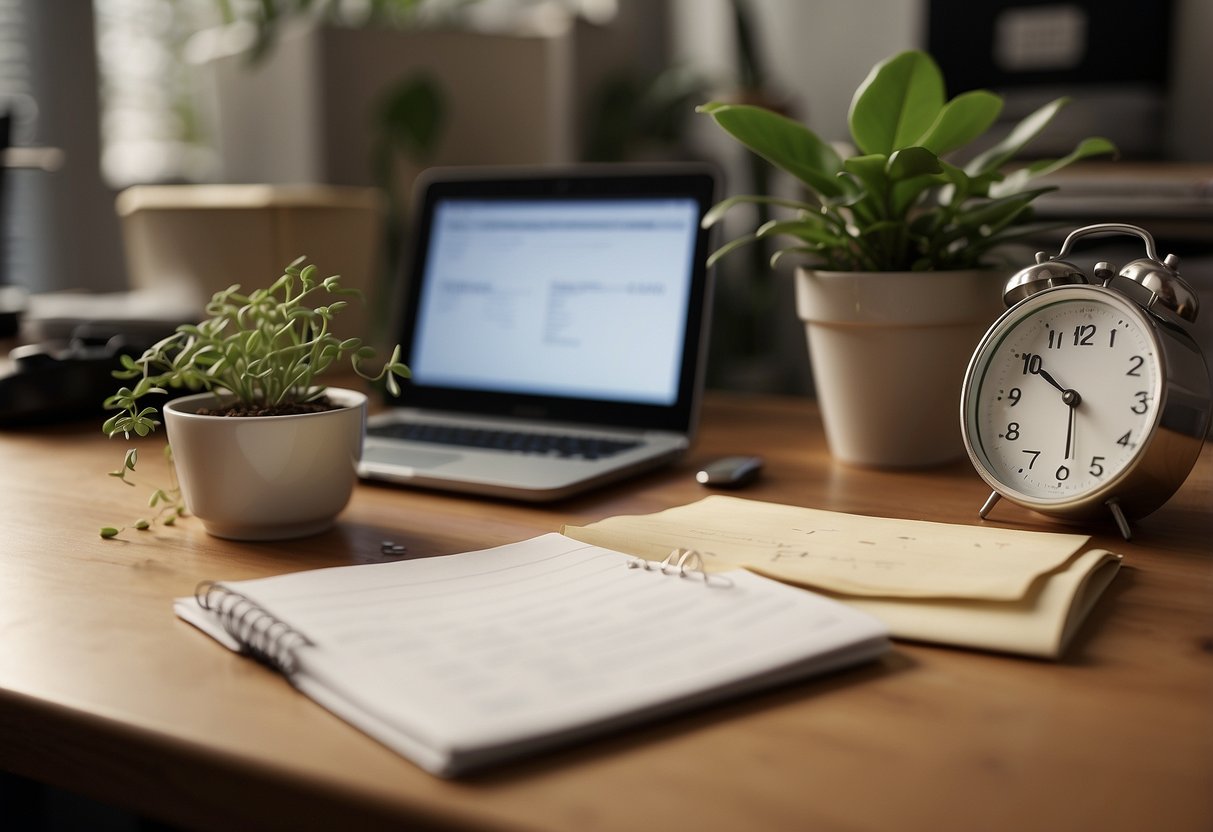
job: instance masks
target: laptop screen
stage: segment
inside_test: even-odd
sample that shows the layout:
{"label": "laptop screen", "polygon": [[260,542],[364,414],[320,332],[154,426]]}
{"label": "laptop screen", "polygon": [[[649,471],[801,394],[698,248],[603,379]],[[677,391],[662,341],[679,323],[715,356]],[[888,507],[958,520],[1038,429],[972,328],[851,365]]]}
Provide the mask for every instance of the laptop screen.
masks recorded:
{"label": "laptop screen", "polygon": [[706,294],[706,241],[699,223],[712,197],[711,179],[705,173],[602,175],[548,174],[512,180],[437,177],[426,186],[402,344],[414,377],[399,403],[467,411],[678,428],[688,419],[700,363]]}
{"label": "laptop screen", "polygon": [[691,270],[699,221],[698,204],[690,198],[571,200],[445,199],[436,203],[410,364],[417,384],[670,405],[677,399]]}

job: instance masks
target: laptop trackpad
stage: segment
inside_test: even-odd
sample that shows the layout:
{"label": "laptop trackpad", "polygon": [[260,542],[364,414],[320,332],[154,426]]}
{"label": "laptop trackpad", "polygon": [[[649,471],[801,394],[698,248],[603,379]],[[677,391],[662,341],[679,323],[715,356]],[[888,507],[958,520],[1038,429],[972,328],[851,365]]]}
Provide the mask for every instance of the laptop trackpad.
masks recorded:
{"label": "laptop trackpad", "polygon": [[367,451],[364,455],[364,459],[369,462],[402,466],[417,469],[427,469],[439,467],[462,459],[463,455],[458,453],[429,451],[410,448],[398,448],[379,447]]}

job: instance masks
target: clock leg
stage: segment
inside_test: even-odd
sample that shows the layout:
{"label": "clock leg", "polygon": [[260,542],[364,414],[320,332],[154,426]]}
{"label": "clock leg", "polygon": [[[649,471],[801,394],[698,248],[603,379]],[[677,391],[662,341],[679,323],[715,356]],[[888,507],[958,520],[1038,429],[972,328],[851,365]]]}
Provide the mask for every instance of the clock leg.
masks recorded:
{"label": "clock leg", "polygon": [[979,511],[979,517],[984,520],[997,502],[1000,500],[1001,496],[998,492],[994,491],[987,499]]}
{"label": "clock leg", "polygon": [[1106,504],[1112,514],[1119,529],[1123,537],[1126,541],[1131,540],[1132,533],[1131,528],[1116,499],[1110,499]]}

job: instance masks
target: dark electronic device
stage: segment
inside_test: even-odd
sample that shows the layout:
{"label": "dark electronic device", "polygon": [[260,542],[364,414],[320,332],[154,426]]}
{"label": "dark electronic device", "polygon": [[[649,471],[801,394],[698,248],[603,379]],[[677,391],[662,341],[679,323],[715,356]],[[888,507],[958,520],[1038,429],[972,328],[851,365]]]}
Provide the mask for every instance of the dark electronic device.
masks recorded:
{"label": "dark electronic device", "polygon": [[9,355],[13,365],[11,371],[0,377],[0,427],[5,427],[88,418],[102,413],[101,403],[120,386],[111,373],[121,367],[120,358],[124,354],[136,358],[154,343],[173,332],[162,325],[113,325],[94,321],[76,328],[68,342],[27,345],[16,348]]}
{"label": "dark electronic device", "polygon": [[729,456],[714,461],[706,465],[696,473],[696,480],[705,486],[720,488],[738,488],[753,482],[760,474],[763,464],[762,458],[757,456]]}

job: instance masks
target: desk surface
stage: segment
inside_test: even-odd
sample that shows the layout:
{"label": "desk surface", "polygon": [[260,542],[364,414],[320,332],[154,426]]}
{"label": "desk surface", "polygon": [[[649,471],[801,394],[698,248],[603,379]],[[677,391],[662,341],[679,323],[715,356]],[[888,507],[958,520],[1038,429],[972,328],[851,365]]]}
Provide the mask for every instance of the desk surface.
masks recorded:
{"label": "desk surface", "polygon": [[[238,579],[380,558],[381,541],[392,540],[418,556],[481,548],[620,513],[644,513],[696,500],[705,493],[690,476],[696,463],[732,451],[767,455],[767,475],[743,496],[848,512],[972,524],[987,490],[966,463],[912,474],[845,467],[827,455],[815,406],[809,401],[716,395],[708,401],[701,440],[684,465],[548,508],[361,485],[335,531],[296,543],[233,543],[208,537],[195,521],[107,542],[96,529],[136,515],[142,495],[106,477],[124,451],[92,426],[0,433],[0,767],[170,821],[196,827],[401,828],[570,829],[993,829],[1210,830],[1213,822],[1213,457],[1207,447],[1190,480],[1168,505],[1139,524],[1134,542],[1121,542],[1110,524],[1099,528],[1096,543],[1125,554],[1124,567],[1063,662],[1054,663],[901,642],[883,662],[671,720],[462,781],[438,781],[324,711],[262,666],[230,654],[173,616],[170,602],[207,578]],[[990,519],[1022,528],[1052,530],[1056,524],[1002,502]],[[146,443],[142,475],[156,475],[157,441]]]}

